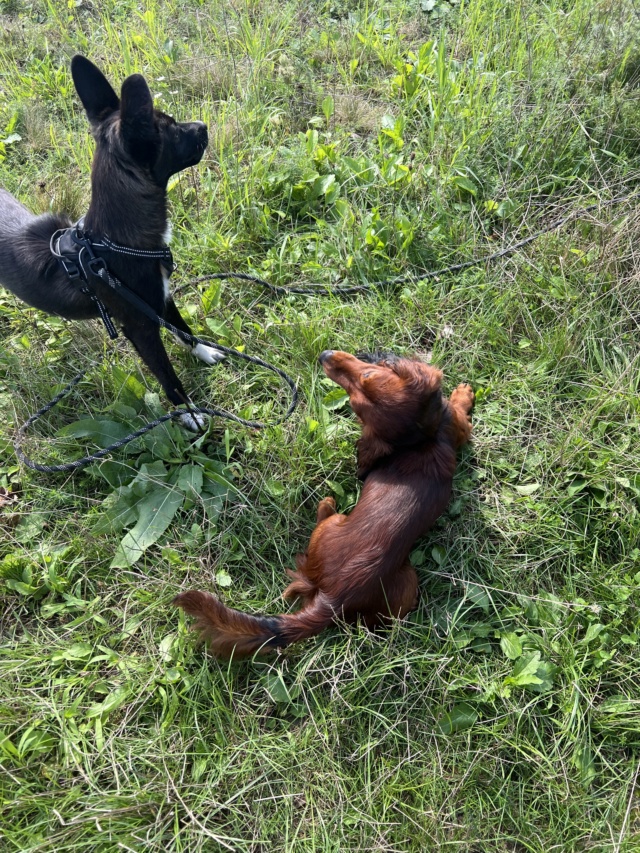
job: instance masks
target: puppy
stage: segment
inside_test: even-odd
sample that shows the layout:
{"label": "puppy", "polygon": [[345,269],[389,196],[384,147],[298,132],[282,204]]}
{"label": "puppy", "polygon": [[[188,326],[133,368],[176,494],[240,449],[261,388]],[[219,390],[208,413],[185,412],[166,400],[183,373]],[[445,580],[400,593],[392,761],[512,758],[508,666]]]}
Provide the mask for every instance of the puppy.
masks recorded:
{"label": "puppy", "polygon": [[[85,109],[96,144],[92,170],[92,197],[80,231],[100,247],[105,238],[119,248],[115,251],[100,250],[111,273],[154,312],[181,331],[192,334],[170,295],[168,283],[172,268],[171,257],[166,245],[170,230],[167,215],[167,182],[172,175],[200,162],[208,143],[207,125],[199,121],[180,123],[153,107],[152,97],[145,79],[137,73],[125,78],[119,98],[100,70],[87,59],[77,54],[70,65],[76,91]],[[72,226],[68,217],[59,214],[36,217],[6,191],[0,188],[0,283],[31,306],[73,321],[101,317],[100,306],[80,281],[72,280],[56,258],[57,232]],[[130,340],[173,404],[180,405],[189,399],[170,362],[162,342],[158,325],[100,278],[91,277],[90,289]],[[224,356],[213,348],[198,344],[190,349],[201,360],[211,365]],[[192,429],[197,427],[191,415],[183,415],[183,422]]]}
{"label": "puppy", "polygon": [[337,514],[334,498],[327,497],[318,504],[317,523],[305,553],[298,556],[284,597],[301,599],[300,611],[274,617],[248,615],[228,608],[207,592],[190,591],[179,594],[172,602],[196,618],[196,626],[217,656],[240,657],[279,648],[319,633],[336,618],[352,622],[360,618],[370,628],[392,617],[403,618],[417,604],[418,576],[408,557],[416,539],[430,529],[446,507],[450,498],[457,451],[471,436],[470,413],[475,395],[469,385],[459,385],[448,400],[441,393],[442,371],[419,361],[386,355],[357,357],[340,351],[324,351],[319,358],[326,374],[348,393],[352,408],[362,423],[362,434],[357,443],[358,475],[365,481],[358,503],[349,515]]}

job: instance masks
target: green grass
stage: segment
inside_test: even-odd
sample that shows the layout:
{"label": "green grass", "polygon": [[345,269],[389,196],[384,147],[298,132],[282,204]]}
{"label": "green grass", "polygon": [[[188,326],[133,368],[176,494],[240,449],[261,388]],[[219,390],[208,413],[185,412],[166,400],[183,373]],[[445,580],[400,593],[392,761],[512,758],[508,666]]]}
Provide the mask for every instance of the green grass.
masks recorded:
{"label": "green grass", "polygon": [[[27,449],[40,460],[67,461],[96,443],[57,431],[87,417],[133,426],[164,406],[156,385],[123,342],[104,365],[104,331],[96,324],[74,325],[41,315],[0,292],[0,595],[0,851],[408,851],[636,853],[639,849],[640,646],[639,217],[635,200],[593,211],[495,263],[431,281],[419,272],[491,253],[566,214],[635,190],[640,149],[640,20],[634,0],[473,0],[457,3],[382,2],[162,3],[0,0],[0,182],[34,210],[63,209],[79,216],[87,206],[92,143],[69,76],[69,59],[84,52],[119,85],[127,72],[144,72],[160,106],[184,120],[201,116],[211,128],[205,161],[170,187],[178,287],[209,271],[253,271],[278,284],[374,282],[408,274],[408,284],[355,297],[276,297],[238,281],[183,290],[179,301],[200,333],[266,358],[298,378],[303,399],[292,420],[261,433],[216,421],[202,443],[171,426],[104,463],[72,475],[39,475],[19,467],[11,445],[16,428],[91,359],[97,363],[71,398],[33,430]],[[332,493],[345,510],[357,500],[353,445],[359,429],[315,361],[329,347],[355,351],[377,347],[428,356],[445,371],[446,390],[469,380],[477,391],[473,445],[462,454],[450,509],[412,554],[422,580],[420,609],[384,637],[342,626],[271,659],[230,665],[210,659],[169,602],[180,589],[207,587],[248,612],[280,612],[285,571],[310,535],[318,499]],[[226,406],[246,417],[277,420],[283,397],[263,372],[226,363],[210,371],[171,348],[195,400]],[[169,524],[133,565],[115,556],[143,501],[154,492],[180,496]]]}

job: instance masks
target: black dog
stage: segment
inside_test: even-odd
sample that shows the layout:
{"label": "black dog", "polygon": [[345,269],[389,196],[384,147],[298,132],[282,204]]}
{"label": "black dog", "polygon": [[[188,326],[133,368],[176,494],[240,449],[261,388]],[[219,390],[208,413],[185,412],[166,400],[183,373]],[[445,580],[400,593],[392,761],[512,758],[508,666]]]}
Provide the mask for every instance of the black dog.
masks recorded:
{"label": "black dog", "polygon": [[[108,271],[157,314],[181,331],[192,334],[170,295],[168,283],[172,268],[167,242],[171,233],[167,213],[166,187],[170,176],[200,161],[208,143],[207,126],[200,121],[181,123],[153,108],[152,96],[144,77],[134,73],[123,82],[120,99],[99,69],[83,56],[75,55],[70,66],[75,87],[89,119],[96,145],[92,169],[92,199],[79,233],[118,247],[108,256]],[[0,283],[29,305],[71,320],[98,318],[101,306],[114,317],[175,406],[189,401],[188,397],[169,360],[156,323],[102,279],[91,276],[91,289],[99,303],[70,279],[54,254],[56,231],[72,226],[67,216],[49,214],[36,217],[6,191],[0,188]],[[190,348],[200,360],[212,365],[223,358],[221,351],[199,344]],[[182,415],[183,424],[195,430],[199,426],[194,416]]]}

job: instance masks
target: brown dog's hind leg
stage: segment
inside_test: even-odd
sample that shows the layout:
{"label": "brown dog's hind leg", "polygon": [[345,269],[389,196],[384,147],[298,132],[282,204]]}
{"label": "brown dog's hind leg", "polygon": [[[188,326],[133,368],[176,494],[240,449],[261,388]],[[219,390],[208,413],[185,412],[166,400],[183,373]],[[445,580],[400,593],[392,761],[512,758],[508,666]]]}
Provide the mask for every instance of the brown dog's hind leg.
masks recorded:
{"label": "brown dog's hind leg", "polygon": [[474,403],[475,395],[470,385],[466,384],[460,384],[453,392],[449,399],[449,403],[453,416],[456,429],[456,446],[459,447],[468,442],[471,436],[472,427],[471,422],[470,413]]}
{"label": "brown dog's hind leg", "polygon": [[[307,601],[314,597],[318,592],[316,581],[307,576],[307,551],[296,556],[296,571],[287,570],[287,573],[292,580],[288,587],[283,591],[283,597],[288,600],[299,598],[303,601]],[[316,527],[337,513],[334,497],[326,497],[318,503]]]}
{"label": "brown dog's hind leg", "polygon": [[393,584],[387,588],[387,605],[389,614],[396,618],[403,618],[418,606],[418,579],[416,571],[408,559],[393,579]]}
{"label": "brown dog's hind leg", "polygon": [[[400,568],[392,578],[385,582],[384,588],[376,598],[376,602],[371,602],[368,607],[360,605],[353,614],[347,614],[356,622],[358,614],[370,630],[379,627],[389,627],[391,618],[403,618],[417,607],[418,601],[418,579],[416,571],[408,559]],[[351,621],[348,617],[346,621]]]}

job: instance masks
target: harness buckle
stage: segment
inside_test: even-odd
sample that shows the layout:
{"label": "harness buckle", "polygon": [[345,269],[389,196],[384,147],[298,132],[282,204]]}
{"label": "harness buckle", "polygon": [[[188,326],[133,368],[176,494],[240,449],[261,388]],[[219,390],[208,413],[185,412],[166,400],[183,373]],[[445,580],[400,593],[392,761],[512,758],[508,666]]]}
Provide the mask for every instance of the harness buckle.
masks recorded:
{"label": "harness buckle", "polygon": [[71,281],[74,281],[80,278],[80,271],[78,267],[74,262],[67,258],[63,256],[59,256],[58,259],[66,274]]}

